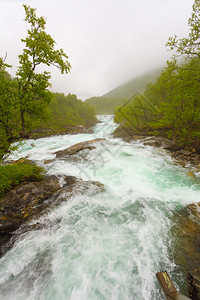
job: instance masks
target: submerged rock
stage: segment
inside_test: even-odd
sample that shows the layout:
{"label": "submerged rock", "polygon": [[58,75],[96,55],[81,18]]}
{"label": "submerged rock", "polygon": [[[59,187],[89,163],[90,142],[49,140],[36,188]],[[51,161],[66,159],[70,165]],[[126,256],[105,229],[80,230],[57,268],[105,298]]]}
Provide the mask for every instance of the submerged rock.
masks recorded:
{"label": "submerged rock", "polygon": [[87,149],[91,150],[97,148],[93,145],[96,143],[103,141],[105,141],[106,140],[102,138],[98,138],[98,139],[91,140],[82,142],[75,144],[72,146],[66,149],[55,152],[54,153],[58,158],[63,157],[68,155],[72,155],[80,151]]}

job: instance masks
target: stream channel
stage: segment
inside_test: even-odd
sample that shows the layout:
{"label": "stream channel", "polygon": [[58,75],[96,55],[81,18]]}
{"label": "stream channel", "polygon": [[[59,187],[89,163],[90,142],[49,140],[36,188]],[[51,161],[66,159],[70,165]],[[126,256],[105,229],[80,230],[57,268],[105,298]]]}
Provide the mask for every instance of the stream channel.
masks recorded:
{"label": "stream channel", "polygon": [[[0,260],[0,298],[4,300],[24,300],[28,299],[45,300],[147,300],[161,300],[163,297],[155,275],[158,271],[167,270],[177,288],[183,285],[183,275],[180,267],[175,264],[173,257],[173,238],[170,233],[170,229],[173,224],[173,211],[179,210],[187,204],[199,201],[200,191],[200,186],[187,175],[187,170],[175,164],[172,158],[165,150],[143,145],[142,141],[125,142],[120,139],[113,138],[111,134],[116,127],[111,116],[100,116],[101,123],[96,124],[93,134],[64,135],[25,141],[8,159],[16,159],[27,156],[38,164],[44,167],[49,175],[72,175],[88,182],[70,196],[62,195],[66,200],[34,222],[48,225],[38,230],[34,230],[21,235],[17,240],[14,245]],[[105,137],[106,141],[95,144],[96,149],[90,150],[84,150],[66,159],[55,159],[55,152],[71,146],[79,142],[95,139]],[[98,181],[105,186],[104,190],[97,189],[88,181]],[[45,164],[46,160],[50,160],[49,164]]]}

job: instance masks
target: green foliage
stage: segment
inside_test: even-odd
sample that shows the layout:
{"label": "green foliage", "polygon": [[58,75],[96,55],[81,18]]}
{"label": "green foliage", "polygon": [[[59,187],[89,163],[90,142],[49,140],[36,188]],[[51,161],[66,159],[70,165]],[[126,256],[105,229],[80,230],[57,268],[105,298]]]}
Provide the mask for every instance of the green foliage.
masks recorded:
{"label": "green foliage", "polygon": [[199,80],[200,76],[200,59],[193,59],[183,64],[179,67],[173,63],[168,63],[168,65],[157,79],[156,83],[147,85],[144,94],[135,96],[134,98],[125,105],[117,109],[115,115],[115,121],[125,128],[130,127],[137,133],[141,133],[149,135],[162,135],[166,137],[171,138],[175,141],[182,144],[186,144],[192,141],[198,140],[199,135],[200,123],[200,84]]}
{"label": "green foliage", "polygon": [[29,161],[23,160],[23,161],[12,164],[4,165],[0,165],[0,195],[1,195],[9,191],[10,189],[24,181],[29,180],[41,180],[43,177],[44,169]]}
{"label": "green foliage", "polygon": [[39,73],[36,71],[38,67],[41,67],[53,65],[59,69],[61,73],[68,73],[71,67],[67,59],[69,59],[62,49],[58,50],[55,49],[55,42],[50,35],[45,32],[45,28],[46,22],[44,18],[36,16],[36,10],[27,5],[23,5],[25,10],[25,21],[27,21],[29,25],[26,38],[21,41],[26,44],[21,55],[19,55],[19,66],[14,80],[7,72],[5,68],[12,67],[5,63],[5,59],[0,58],[0,161],[5,154],[12,150],[10,147],[11,143],[17,139],[27,137],[31,129],[35,126],[37,122],[41,123],[49,119],[50,115],[48,106],[52,98],[52,94],[49,90],[50,85],[50,73],[46,71]]}
{"label": "green foliage", "polygon": [[191,58],[200,58],[200,4],[199,0],[195,0],[194,2],[192,14],[188,21],[188,25],[190,30],[189,32],[189,36],[186,38],[178,39],[178,36],[170,37],[169,40],[166,45],[170,47],[171,50],[176,50],[175,57],[178,56],[186,56],[186,59]]}
{"label": "green foliage", "polygon": [[35,128],[44,128],[53,130],[55,132],[61,133],[65,131],[65,127],[74,126],[78,126],[82,125],[85,127],[89,127],[95,124],[97,120],[95,116],[94,109],[88,104],[78,99],[76,95],[70,94],[66,96],[62,93],[54,93],[51,101],[49,107],[49,113],[50,119],[48,122],[38,121],[35,124]]}
{"label": "green foliage", "polygon": [[19,123],[19,119],[16,114],[18,110],[16,103],[16,81],[13,80],[6,70],[7,67],[12,67],[8,65],[7,65],[1,57],[0,59],[0,159],[3,155],[3,154],[9,151],[11,141],[18,136],[17,130],[18,128]]}
{"label": "green foliage", "polygon": [[36,9],[32,9],[30,6],[24,5],[26,20],[30,26],[26,38],[21,40],[26,44],[23,52],[19,57],[19,67],[16,74],[17,75],[18,89],[18,97],[20,113],[21,127],[21,136],[24,137],[27,129],[29,130],[31,125],[31,117],[34,117],[47,119],[48,115],[46,109],[51,99],[51,94],[48,89],[51,85],[49,81],[50,77],[50,73],[45,71],[42,73],[36,73],[37,66],[44,65],[48,66],[52,65],[60,69],[61,73],[68,73],[71,67],[68,61],[67,62],[68,57],[63,51],[63,49],[55,50],[55,42],[50,35],[45,32],[45,28],[46,22],[44,18],[36,16]]}
{"label": "green foliage", "polygon": [[[200,1],[194,1],[192,17],[189,20],[190,32],[189,37],[178,40],[177,37],[169,39],[168,46],[177,51],[171,62],[167,62],[167,66],[162,72],[154,84],[147,85],[143,94],[136,96],[129,102],[116,110],[115,121],[125,128],[130,127],[132,132],[153,135],[160,135],[171,138],[180,145],[192,145],[197,148],[199,142],[200,120],[200,34]],[[178,65],[175,56],[184,55],[185,59],[183,63]]]}

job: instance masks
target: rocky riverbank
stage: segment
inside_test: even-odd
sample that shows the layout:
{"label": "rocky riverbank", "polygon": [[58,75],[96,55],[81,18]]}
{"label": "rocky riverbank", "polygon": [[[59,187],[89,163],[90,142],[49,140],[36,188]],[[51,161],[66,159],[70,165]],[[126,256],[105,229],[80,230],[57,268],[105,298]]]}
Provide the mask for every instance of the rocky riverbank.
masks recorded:
{"label": "rocky riverbank", "polygon": [[190,167],[192,172],[199,172],[200,170],[200,141],[199,144],[193,147],[188,146],[182,147],[178,145],[173,141],[169,139],[162,137],[149,136],[140,134],[140,135],[136,134],[132,134],[134,133],[129,129],[128,128],[124,129],[120,127],[119,127],[114,131],[113,136],[118,138],[122,138],[124,141],[129,142],[137,140],[140,140],[144,145],[148,146],[152,146],[164,149],[168,151],[168,152],[175,161],[175,162],[179,164],[183,167]]}
{"label": "rocky riverbank", "polygon": [[191,299],[196,300],[200,300],[200,250],[200,234],[199,236],[200,228],[200,202],[188,205],[179,211],[174,212],[174,219],[173,226],[171,229],[171,234],[175,243],[173,246],[174,259],[177,266],[180,266],[180,268],[183,273],[188,284],[188,294]]}
{"label": "rocky riverbank", "polygon": [[[0,255],[6,252],[12,244],[14,240],[15,232],[23,225],[34,219],[39,217],[40,215],[61,202],[68,200],[72,193],[76,188],[85,185],[88,189],[91,184],[101,190],[103,189],[103,185],[97,182],[84,182],[72,176],[47,176],[45,175],[42,180],[37,180],[29,178],[0,197]],[[97,148],[93,145],[106,139],[95,139],[76,144],[64,150],[55,152],[56,157],[60,158],[68,156],[72,156],[77,153],[86,149],[91,150]],[[31,227],[26,225],[23,230],[28,230],[35,229],[35,226]],[[59,197],[63,193],[69,195],[66,197]]]}
{"label": "rocky riverbank", "polygon": [[35,181],[37,180],[32,180],[25,181],[11,190],[7,193],[0,197],[0,253],[1,255],[6,251],[8,247],[7,243],[12,237],[15,231],[22,225],[36,217],[37,217],[48,208],[52,207],[55,203],[54,199],[52,196],[64,189],[68,191],[72,191],[77,181],[76,178],[69,176],[65,176],[61,186],[60,182],[60,178],[55,176],[44,176],[43,180]]}
{"label": "rocky riverbank", "polygon": [[11,248],[15,240],[18,235],[27,231],[40,229],[42,225],[40,224],[28,225],[31,220],[38,219],[43,214],[63,201],[67,201],[73,194],[76,190],[83,189],[90,189],[92,185],[98,191],[102,191],[105,187],[98,182],[93,181],[89,182],[88,181],[84,182],[72,176],[62,176],[62,177],[51,175],[53,176],[44,176],[44,179],[38,181],[32,180],[25,181],[11,190],[7,193],[0,197],[0,256],[2,255]]}

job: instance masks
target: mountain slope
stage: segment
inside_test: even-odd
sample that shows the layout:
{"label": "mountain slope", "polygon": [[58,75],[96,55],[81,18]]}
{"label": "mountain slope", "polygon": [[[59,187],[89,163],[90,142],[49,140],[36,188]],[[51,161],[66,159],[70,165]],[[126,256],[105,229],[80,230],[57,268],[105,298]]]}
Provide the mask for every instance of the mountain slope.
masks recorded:
{"label": "mountain slope", "polygon": [[107,93],[101,97],[92,97],[86,100],[85,102],[91,105],[94,109],[96,114],[114,114],[115,110],[118,106],[121,106],[134,96],[135,94],[139,93],[143,93],[146,85],[147,84],[155,81],[157,77],[161,74],[162,69],[159,69],[149,72],[126,83],[121,85]]}
{"label": "mountain slope", "polygon": [[147,73],[145,73],[145,74],[133,79],[126,83],[119,86],[107,93],[103,95],[103,97],[110,98],[124,98],[129,99],[137,93],[140,92],[142,93],[144,91],[146,84],[151,83],[149,82],[154,82],[156,79],[161,73],[162,69],[161,68]]}

